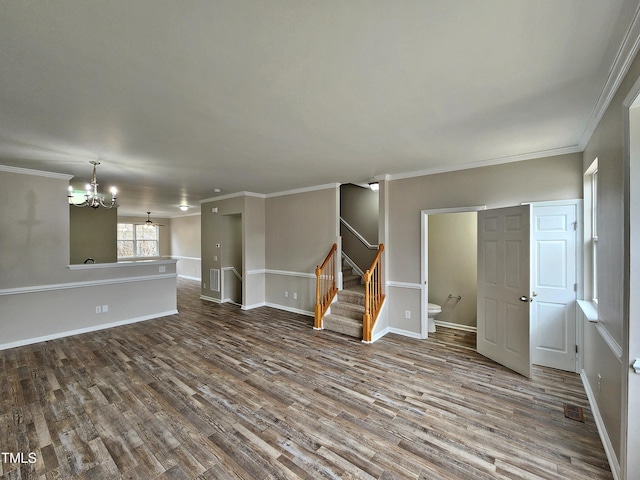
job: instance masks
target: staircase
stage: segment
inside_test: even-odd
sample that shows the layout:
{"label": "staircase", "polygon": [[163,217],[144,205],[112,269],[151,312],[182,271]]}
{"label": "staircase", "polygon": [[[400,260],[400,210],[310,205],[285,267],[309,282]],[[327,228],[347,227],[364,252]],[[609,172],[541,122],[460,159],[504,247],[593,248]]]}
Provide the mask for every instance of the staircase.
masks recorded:
{"label": "staircase", "polygon": [[334,331],[346,335],[362,339],[363,337],[363,317],[365,310],[364,306],[365,300],[364,286],[361,277],[353,273],[352,267],[348,266],[343,262],[342,268],[343,290],[338,291],[337,301],[331,304],[330,309],[330,313],[325,316],[323,320],[323,325],[324,329]]}

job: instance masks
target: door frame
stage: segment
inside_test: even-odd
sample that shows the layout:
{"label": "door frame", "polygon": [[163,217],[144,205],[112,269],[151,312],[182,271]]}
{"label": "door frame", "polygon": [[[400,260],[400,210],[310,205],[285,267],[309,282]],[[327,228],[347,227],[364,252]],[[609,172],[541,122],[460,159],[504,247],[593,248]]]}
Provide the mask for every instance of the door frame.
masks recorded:
{"label": "door frame", "polygon": [[[420,314],[421,324],[420,338],[424,339],[428,338],[428,316],[427,312],[428,294],[428,216],[438,214],[477,212],[488,209],[486,205],[470,206],[421,210],[421,278],[420,282],[421,292],[421,310]],[[577,299],[583,298],[584,287],[583,268],[583,231],[584,205],[582,199],[559,200],[534,202],[522,202],[522,204],[532,204],[532,208],[536,206],[576,205],[578,226],[576,248],[577,280],[578,288]],[[576,323],[576,343],[578,347],[578,356],[576,364],[577,373],[582,371],[584,361],[583,340],[583,325],[578,317]],[[578,309],[575,314],[578,315]]]}
{"label": "door frame", "polygon": [[428,338],[428,314],[427,310],[428,298],[428,215],[456,213],[475,212],[486,210],[486,205],[472,206],[432,209],[421,210],[421,279],[420,283],[421,291],[421,313],[420,311],[421,327],[420,338],[424,339]]}
{"label": "door frame", "polygon": [[[576,219],[577,223],[576,236],[576,280],[577,286],[576,299],[583,299],[584,291],[583,260],[584,238],[584,210],[584,204],[583,199],[569,199],[565,200],[561,200],[534,202],[523,202],[523,204],[532,204],[532,222],[533,220],[533,208],[540,206],[566,206],[570,205],[576,207]],[[576,373],[581,373],[583,366],[583,339],[584,335],[583,330],[583,324],[580,317],[580,310],[576,305],[576,326],[575,339],[578,349],[578,353],[576,361]]]}

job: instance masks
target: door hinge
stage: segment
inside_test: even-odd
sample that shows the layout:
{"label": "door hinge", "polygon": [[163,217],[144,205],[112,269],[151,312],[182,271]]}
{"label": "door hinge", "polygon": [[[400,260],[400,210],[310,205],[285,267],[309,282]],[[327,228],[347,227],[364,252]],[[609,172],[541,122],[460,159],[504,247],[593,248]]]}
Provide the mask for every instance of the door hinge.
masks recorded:
{"label": "door hinge", "polygon": [[577,355],[578,351],[578,345],[575,345],[575,352]]}
{"label": "door hinge", "polygon": [[576,283],[574,283],[574,291],[577,292],[578,290],[578,284]]}
{"label": "door hinge", "polygon": [[578,222],[576,221],[577,222],[573,222],[574,227],[574,231],[577,231],[578,227]]}

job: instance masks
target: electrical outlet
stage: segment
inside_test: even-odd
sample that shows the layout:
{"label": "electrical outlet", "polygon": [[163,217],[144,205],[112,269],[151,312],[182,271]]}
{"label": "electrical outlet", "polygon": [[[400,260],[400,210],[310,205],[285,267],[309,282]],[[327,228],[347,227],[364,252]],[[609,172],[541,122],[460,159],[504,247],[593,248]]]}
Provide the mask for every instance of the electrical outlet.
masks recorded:
{"label": "electrical outlet", "polygon": [[405,319],[410,319],[411,317],[411,311],[407,310],[405,312]]}
{"label": "electrical outlet", "polygon": [[598,382],[598,386],[597,384],[598,390],[599,393],[601,389],[601,384],[602,378],[600,374],[597,374]]}
{"label": "electrical outlet", "polygon": [[107,305],[103,305],[102,308],[102,312],[104,313],[108,312],[109,308],[109,306]]}
{"label": "electrical outlet", "polygon": [[297,298],[297,294],[295,291],[293,294],[293,299],[296,300]]}
{"label": "electrical outlet", "polygon": [[159,266],[159,273],[165,273],[166,271],[166,266]]}
{"label": "electrical outlet", "polygon": [[95,308],[96,314],[100,314],[101,312],[101,308],[100,306],[96,306]]}
{"label": "electrical outlet", "polygon": [[287,292],[286,290],[284,293],[285,298],[288,298],[289,294],[288,290]]}
{"label": "electrical outlet", "polygon": [[216,255],[214,255],[213,258],[214,261],[217,261],[218,260],[218,256]]}

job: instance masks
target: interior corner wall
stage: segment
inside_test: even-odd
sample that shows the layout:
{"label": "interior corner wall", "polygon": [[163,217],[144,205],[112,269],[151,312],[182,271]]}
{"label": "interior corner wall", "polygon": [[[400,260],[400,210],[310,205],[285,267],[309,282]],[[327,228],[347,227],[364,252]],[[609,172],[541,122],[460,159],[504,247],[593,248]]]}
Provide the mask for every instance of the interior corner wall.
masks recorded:
{"label": "interior corner wall", "polygon": [[263,305],[265,301],[265,199],[251,194],[239,194],[239,195],[206,202],[201,205],[201,264],[202,274],[201,295],[218,302],[222,301],[221,292],[216,292],[212,290],[209,282],[211,269],[222,269],[225,265],[223,260],[229,251],[226,242],[230,237],[228,230],[232,226],[224,217],[239,215],[242,220],[242,273],[242,307],[248,309]]}
{"label": "interior corner wall", "polygon": [[[486,205],[488,209],[517,205],[528,202],[582,198],[582,154],[576,153],[497,165],[389,181],[388,249],[387,254],[389,282],[388,294],[389,306],[389,326],[416,335],[420,335],[421,257],[421,210]],[[411,310],[411,319],[405,319],[406,310]]]}
{"label": "interior corner wall", "polygon": [[171,218],[169,222],[170,242],[170,257],[177,260],[177,276],[193,280],[201,281],[202,277],[201,272],[201,216],[199,214]]}
{"label": "interior corner wall", "polygon": [[[340,217],[371,245],[378,245],[379,203],[379,194],[367,188],[352,184],[342,184],[340,188]],[[369,268],[376,254],[376,250],[368,248],[352,231],[340,222],[340,234],[342,238],[342,252],[348,256],[363,272]]]}
{"label": "interior corner wall", "polygon": [[322,263],[333,244],[337,242],[338,228],[339,190],[337,186],[318,190],[266,198],[266,240],[265,244],[266,258],[266,303],[289,310],[313,315],[315,301],[315,268]]}

